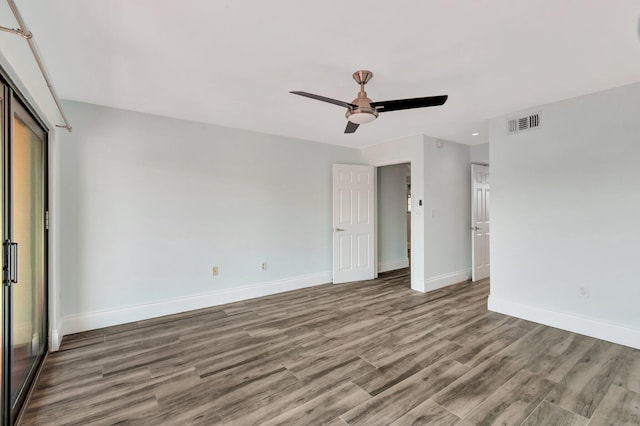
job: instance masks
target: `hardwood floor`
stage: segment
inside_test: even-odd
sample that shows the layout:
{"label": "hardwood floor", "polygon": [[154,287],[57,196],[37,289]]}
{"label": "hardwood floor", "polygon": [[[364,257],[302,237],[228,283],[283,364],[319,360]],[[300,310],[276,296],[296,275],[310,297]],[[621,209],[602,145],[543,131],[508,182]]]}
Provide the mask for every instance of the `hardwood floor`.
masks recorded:
{"label": "hardwood floor", "polygon": [[569,425],[640,424],[640,351],[487,311],[488,282],[459,284],[426,294],[410,291],[407,269],[384,274],[377,280],[339,285],[330,284],[186,313],[107,328],[65,337],[59,352],[50,353],[23,418],[22,425],[81,425],[98,424],[165,425],[395,425]]}

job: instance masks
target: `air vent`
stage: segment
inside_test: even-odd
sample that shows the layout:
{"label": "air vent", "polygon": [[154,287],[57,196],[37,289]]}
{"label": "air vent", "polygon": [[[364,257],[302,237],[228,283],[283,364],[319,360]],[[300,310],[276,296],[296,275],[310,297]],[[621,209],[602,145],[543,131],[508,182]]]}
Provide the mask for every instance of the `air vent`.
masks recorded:
{"label": "air vent", "polygon": [[540,114],[536,113],[531,115],[522,117],[515,118],[508,120],[507,133],[512,134],[535,128],[540,127],[541,123]]}

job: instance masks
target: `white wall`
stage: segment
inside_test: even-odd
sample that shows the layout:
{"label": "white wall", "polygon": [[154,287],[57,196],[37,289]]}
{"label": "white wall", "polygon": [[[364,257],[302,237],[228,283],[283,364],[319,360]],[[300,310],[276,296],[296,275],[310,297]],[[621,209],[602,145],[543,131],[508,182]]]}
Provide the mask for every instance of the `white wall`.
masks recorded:
{"label": "white wall", "polygon": [[489,164],[490,160],[489,147],[489,143],[482,144],[470,146],[470,155],[472,163],[483,164]]}
{"label": "white wall", "polygon": [[471,196],[470,183],[470,146],[428,137],[424,137],[424,197],[425,285],[424,291],[428,291],[469,279],[471,270],[470,200]]}
{"label": "white wall", "polygon": [[[638,312],[640,289],[637,264],[640,251],[640,119],[640,83],[535,108],[523,113],[542,111],[541,129],[505,136],[505,120],[518,114],[493,120],[491,124],[491,159],[492,224],[491,247],[492,271],[490,309],[616,342],[640,348],[640,316]],[[588,289],[589,298],[581,298],[578,290],[583,287]]]}
{"label": "white wall", "polygon": [[377,190],[378,264],[378,272],[382,272],[409,267],[407,247],[407,177],[410,168],[408,164],[396,164],[377,168],[378,179],[377,184]]}
{"label": "white wall", "polygon": [[[63,102],[75,124],[73,134],[63,134],[60,161],[61,180],[59,189],[65,210],[62,218],[61,275],[65,278],[61,291],[64,335],[71,332],[206,306],[331,281],[331,164],[336,163],[362,163],[360,152],[354,149],[171,119],[74,102]],[[220,275],[214,278],[211,271],[214,265],[219,267]],[[262,260],[268,263],[266,272],[259,271]]]}

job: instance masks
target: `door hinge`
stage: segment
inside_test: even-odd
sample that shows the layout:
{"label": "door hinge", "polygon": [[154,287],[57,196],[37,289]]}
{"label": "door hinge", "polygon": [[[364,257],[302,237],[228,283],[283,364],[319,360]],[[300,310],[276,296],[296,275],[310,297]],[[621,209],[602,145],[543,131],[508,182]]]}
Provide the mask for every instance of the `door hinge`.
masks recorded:
{"label": "door hinge", "polygon": [[45,211],[45,230],[49,230],[49,211]]}

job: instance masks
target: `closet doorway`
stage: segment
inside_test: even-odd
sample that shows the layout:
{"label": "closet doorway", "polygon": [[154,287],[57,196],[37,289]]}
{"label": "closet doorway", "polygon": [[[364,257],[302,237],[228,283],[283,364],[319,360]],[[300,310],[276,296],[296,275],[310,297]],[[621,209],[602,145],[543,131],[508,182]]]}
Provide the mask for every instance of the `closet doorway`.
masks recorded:
{"label": "closet doorway", "polygon": [[410,195],[411,167],[410,163],[396,164],[377,167],[377,242],[378,272],[386,272],[410,267],[411,221],[411,199]]}

